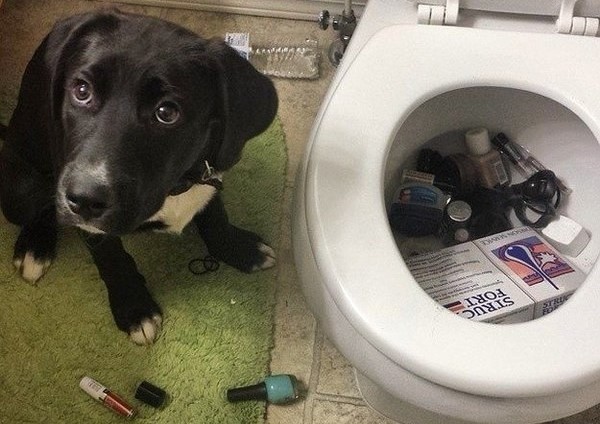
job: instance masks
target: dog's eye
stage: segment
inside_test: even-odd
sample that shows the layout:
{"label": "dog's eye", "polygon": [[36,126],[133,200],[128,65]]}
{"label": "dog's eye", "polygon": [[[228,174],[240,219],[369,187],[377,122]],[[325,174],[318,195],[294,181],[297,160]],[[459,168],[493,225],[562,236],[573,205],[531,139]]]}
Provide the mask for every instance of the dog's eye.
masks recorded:
{"label": "dog's eye", "polygon": [[155,111],[155,116],[158,121],[163,124],[167,125],[171,125],[177,122],[180,116],[180,112],[177,105],[171,102],[164,102],[158,106],[158,107]]}
{"label": "dog's eye", "polygon": [[74,85],[72,89],[72,96],[75,102],[81,104],[85,104],[89,103],[92,99],[93,95],[92,90],[89,83],[85,81],[81,80],[77,80]]}

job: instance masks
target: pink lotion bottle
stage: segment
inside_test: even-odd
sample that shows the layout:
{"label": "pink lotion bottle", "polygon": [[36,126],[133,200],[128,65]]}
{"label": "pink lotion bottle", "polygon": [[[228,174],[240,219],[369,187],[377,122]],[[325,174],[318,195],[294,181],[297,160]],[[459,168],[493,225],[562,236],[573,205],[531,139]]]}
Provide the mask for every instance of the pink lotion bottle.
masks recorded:
{"label": "pink lotion bottle", "polygon": [[500,154],[497,150],[493,148],[487,128],[475,128],[468,131],[465,135],[465,142],[469,156],[476,165],[479,176],[479,185],[486,188],[502,187],[508,185],[509,181],[508,175]]}

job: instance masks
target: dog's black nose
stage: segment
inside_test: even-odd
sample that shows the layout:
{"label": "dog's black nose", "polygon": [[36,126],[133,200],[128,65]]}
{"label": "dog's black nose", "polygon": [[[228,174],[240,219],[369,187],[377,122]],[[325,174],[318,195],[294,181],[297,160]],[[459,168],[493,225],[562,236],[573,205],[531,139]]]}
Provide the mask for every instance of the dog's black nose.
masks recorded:
{"label": "dog's black nose", "polygon": [[87,220],[100,217],[110,208],[110,195],[107,187],[101,185],[85,184],[78,184],[76,185],[71,185],[66,192],[66,201],[69,208],[72,212]]}

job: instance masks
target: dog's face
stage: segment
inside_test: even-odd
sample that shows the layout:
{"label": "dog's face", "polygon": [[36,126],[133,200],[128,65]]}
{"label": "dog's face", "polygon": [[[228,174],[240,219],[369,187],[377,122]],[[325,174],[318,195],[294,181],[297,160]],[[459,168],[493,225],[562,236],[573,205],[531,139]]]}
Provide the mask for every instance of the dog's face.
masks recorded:
{"label": "dog's face", "polygon": [[48,38],[48,52],[60,49],[59,59],[48,59],[53,75],[51,100],[62,151],[58,155],[57,210],[60,222],[93,231],[120,234],[133,230],[158,211],[171,190],[192,174],[201,174],[205,161],[221,172],[237,162],[244,141],[265,129],[272,119],[276,102],[270,83],[227,47],[217,41],[207,41],[188,31],[164,21],[140,16],[110,12],[82,16],[73,22],[64,23],[67,29],[56,28]]}

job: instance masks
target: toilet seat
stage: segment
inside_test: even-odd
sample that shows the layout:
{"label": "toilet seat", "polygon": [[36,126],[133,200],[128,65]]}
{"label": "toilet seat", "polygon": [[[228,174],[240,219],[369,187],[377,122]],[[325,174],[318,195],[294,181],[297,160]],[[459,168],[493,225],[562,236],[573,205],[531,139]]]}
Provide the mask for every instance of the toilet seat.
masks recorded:
{"label": "toilet seat", "polygon": [[[312,146],[306,176],[306,209],[308,232],[316,262],[328,290],[341,312],[364,338],[401,367],[433,382],[463,392],[494,397],[526,397],[552,395],[584,387],[600,378],[600,328],[592,299],[600,299],[600,286],[585,283],[564,306],[547,316],[527,323],[506,326],[474,323],[453,315],[426,295],[412,278],[397,250],[388,224],[383,197],[383,171],[389,146],[399,128],[412,111],[427,100],[454,89],[481,86],[515,88],[540,94],[561,103],[578,115],[600,140],[600,84],[593,85],[600,63],[599,39],[559,35],[486,31],[454,27],[398,25],[385,28],[373,36],[346,69],[326,106],[328,111],[314,130],[314,137],[320,140]],[[600,281],[600,272],[595,265],[586,281]]]}

